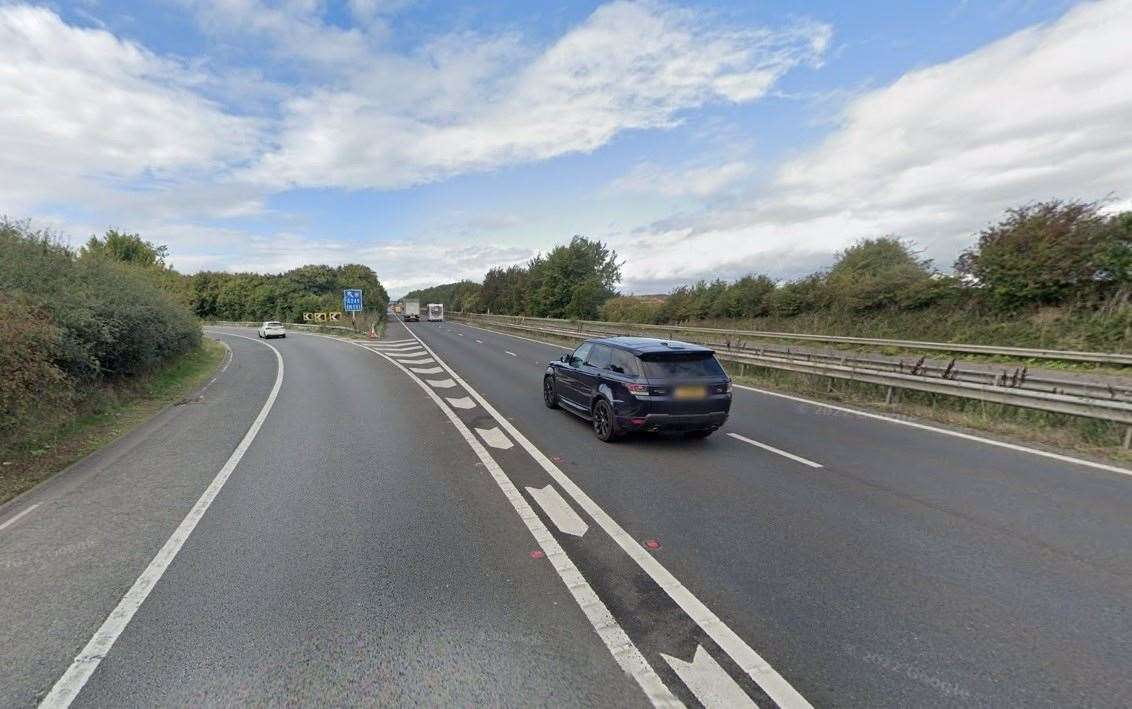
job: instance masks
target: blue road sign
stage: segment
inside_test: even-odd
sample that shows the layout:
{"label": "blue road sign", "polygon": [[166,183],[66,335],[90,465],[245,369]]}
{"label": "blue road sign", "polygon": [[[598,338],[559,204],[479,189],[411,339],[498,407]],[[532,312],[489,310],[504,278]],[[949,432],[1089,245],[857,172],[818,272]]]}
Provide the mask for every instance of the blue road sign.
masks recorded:
{"label": "blue road sign", "polygon": [[343,291],[343,309],[347,312],[358,312],[362,311],[362,290],[358,289],[348,289]]}

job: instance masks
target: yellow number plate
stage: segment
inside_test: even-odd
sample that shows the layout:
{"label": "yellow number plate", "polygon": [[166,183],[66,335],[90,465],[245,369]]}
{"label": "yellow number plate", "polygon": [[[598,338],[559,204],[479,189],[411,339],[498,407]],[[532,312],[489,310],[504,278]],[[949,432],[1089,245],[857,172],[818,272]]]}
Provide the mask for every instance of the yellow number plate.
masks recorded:
{"label": "yellow number plate", "polygon": [[677,386],[674,391],[674,399],[700,399],[706,397],[706,391],[705,387],[699,386]]}

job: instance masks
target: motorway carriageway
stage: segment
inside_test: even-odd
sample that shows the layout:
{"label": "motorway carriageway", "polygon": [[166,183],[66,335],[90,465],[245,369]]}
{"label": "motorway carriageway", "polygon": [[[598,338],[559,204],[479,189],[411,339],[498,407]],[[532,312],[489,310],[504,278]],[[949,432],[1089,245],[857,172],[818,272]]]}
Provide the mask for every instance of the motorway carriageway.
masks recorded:
{"label": "motorway carriageway", "polygon": [[565,349],[455,323],[391,323],[384,341],[357,343],[298,333],[264,344],[239,328],[210,331],[233,350],[231,363],[206,390],[0,510],[0,706],[136,706],[239,703],[619,706],[1128,706],[1132,702],[1132,476],[1117,468],[1009,447],[785,397],[739,388],[728,425],[702,442],[642,435],[603,445],[584,422],[542,405],[540,384],[545,365]]}

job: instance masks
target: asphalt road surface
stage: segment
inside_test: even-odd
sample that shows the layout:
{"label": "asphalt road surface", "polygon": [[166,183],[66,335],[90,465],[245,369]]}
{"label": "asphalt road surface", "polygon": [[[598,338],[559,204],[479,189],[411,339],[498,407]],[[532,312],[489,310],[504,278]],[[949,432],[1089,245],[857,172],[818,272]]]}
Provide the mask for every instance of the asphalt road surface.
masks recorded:
{"label": "asphalt road surface", "polygon": [[356,343],[297,333],[264,343],[249,329],[212,330],[233,351],[230,363],[206,389],[0,510],[0,706],[332,705],[751,706],[1132,706],[1132,476],[1121,471],[751,390],[738,390],[728,426],[704,441],[642,436],[602,445],[582,421],[542,406],[540,385],[544,366],[564,349],[455,323],[393,323],[383,341]]}

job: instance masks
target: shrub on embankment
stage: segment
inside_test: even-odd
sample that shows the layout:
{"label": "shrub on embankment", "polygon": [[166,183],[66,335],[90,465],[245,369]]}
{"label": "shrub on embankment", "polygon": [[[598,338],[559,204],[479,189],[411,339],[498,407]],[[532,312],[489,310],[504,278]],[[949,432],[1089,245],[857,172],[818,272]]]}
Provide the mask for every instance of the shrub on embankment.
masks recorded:
{"label": "shrub on embankment", "polygon": [[32,230],[27,224],[0,219],[0,452],[67,419],[105,385],[141,375],[201,345],[201,327],[186,306],[160,285],[166,269],[162,263],[143,265],[121,260],[91,247],[76,253],[48,232]]}

